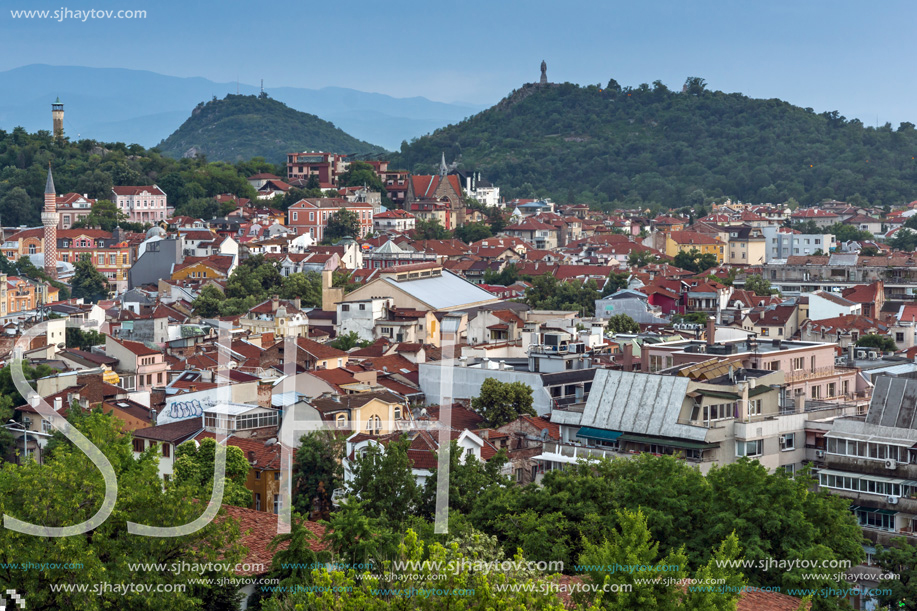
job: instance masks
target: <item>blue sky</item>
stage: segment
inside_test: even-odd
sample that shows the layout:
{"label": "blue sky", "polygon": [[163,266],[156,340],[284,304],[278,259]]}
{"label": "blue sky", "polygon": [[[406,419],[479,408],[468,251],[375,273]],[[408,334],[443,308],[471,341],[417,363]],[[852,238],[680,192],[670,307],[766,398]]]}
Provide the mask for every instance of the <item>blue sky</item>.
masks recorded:
{"label": "blue sky", "polygon": [[[454,3],[412,0],[307,2],[163,0],[3,0],[0,15],[0,71],[33,63],[143,69],[178,76],[200,76],[219,81],[235,81],[315,88],[334,85],[404,97],[418,95],[441,101],[492,104],[521,83],[538,79],[540,60],[547,60],[549,80],[605,84],[611,76],[625,86],[658,80],[678,89],[688,75],[704,77],[711,88],[766,98],[776,97],[821,111],[834,109],[869,124],[917,120],[917,87],[911,39],[917,4],[910,2],[855,3],[843,0],[711,1],[621,1],[467,0]],[[21,9],[144,9],[146,20],[13,20],[9,11]]]}

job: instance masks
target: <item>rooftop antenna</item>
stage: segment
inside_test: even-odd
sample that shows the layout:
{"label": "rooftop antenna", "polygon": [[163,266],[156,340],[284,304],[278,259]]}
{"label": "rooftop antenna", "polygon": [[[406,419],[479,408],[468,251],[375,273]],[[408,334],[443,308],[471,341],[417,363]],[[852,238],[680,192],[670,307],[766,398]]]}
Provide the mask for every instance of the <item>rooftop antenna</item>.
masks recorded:
{"label": "rooftop antenna", "polygon": [[263,81],[263,77],[261,80],[261,85],[260,90],[262,97],[264,93]]}

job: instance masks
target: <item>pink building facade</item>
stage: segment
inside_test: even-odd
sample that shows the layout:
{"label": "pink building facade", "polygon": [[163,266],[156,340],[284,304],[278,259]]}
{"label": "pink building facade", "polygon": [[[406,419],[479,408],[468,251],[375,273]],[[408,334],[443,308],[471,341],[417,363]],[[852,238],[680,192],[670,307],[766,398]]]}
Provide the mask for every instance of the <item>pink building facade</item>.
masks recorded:
{"label": "pink building facade", "polygon": [[115,203],[120,211],[126,215],[129,222],[150,223],[157,223],[170,217],[171,212],[167,205],[167,194],[155,184],[151,186],[127,186],[113,187],[111,200]]}

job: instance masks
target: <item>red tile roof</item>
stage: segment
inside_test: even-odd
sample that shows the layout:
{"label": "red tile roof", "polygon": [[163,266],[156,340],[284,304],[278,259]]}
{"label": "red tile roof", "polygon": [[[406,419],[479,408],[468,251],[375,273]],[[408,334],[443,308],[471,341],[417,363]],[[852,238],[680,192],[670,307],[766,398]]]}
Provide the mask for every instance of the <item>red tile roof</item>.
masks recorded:
{"label": "red tile roof", "polygon": [[[275,553],[285,549],[289,546],[288,542],[281,543],[275,550],[271,551],[271,542],[278,534],[278,516],[272,513],[227,505],[224,504],[227,519],[233,519],[239,522],[241,535],[241,543],[248,549],[248,553],[241,563],[248,566],[257,565],[263,566],[265,573],[269,570]],[[322,525],[316,522],[305,521],[304,525],[316,536],[309,544],[310,548],[317,552],[326,549],[327,545],[322,542],[327,529]],[[253,569],[236,571],[236,576],[247,576],[261,574]]]}

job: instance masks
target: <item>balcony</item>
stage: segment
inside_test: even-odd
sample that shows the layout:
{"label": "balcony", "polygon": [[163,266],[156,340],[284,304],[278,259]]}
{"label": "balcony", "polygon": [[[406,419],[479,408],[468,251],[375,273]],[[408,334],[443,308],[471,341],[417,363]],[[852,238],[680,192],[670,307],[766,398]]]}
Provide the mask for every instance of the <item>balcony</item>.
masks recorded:
{"label": "balcony", "polygon": [[905,497],[897,497],[897,502],[893,504],[887,502],[888,496],[848,490],[830,488],[829,491],[834,494],[851,500],[854,504],[879,505],[886,509],[908,514],[917,515],[917,498]]}
{"label": "balcony", "polygon": [[912,464],[896,462],[896,468],[888,470],[884,459],[871,459],[831,454],[826,453],[824,459],[827,467],[853,472],[860,474],[903,479],[917,480],[917,464]]}

